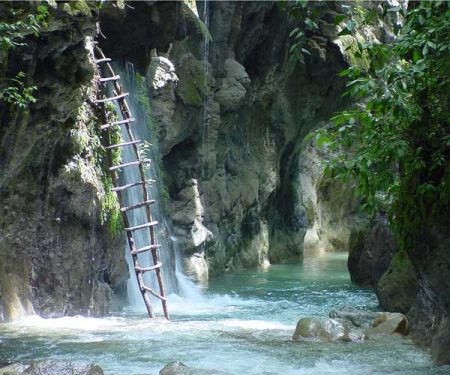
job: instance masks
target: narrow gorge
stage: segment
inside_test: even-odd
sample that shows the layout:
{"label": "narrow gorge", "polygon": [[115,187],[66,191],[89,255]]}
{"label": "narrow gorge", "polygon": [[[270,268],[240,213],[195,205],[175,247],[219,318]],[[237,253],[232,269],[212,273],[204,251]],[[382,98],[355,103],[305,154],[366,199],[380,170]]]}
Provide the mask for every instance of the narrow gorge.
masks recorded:
{"label": "narrow gorge", "polygon": [[[0,7],[0,374],[261,374],[290,373],[445,374],[450,368],[450,164],[449,98],[445,88],[449,72],[450,8],[447,2],[367,1],[81,1],[4,1]],[[159,301],[152,299],[157,319],[147,320],[125,235],[120,202],[130,207],[140,201],[133,186],[118,201],[108,168],[133,160],[128,147],[109,153],[104,145],[131,141],[121,125],[106,133],[100,126],[120,119],[117,105],[99,106],[99,99],[118,94],[108,84],[100,84],[94,49],[99,47],[111,61],[136,123],[129,126],[140,143],[139,154],[144,163],[150,198],[156,200],[152,218],[159,222],[156,232],[171,321],[164,321]],[[121,186],[140,180],[137,166],[118,171]],[[128,216],[133,227],[146,221],[143,207]],[[379,125],[382,142],[365,128]],[[156,291],[157,283],[149,272],[144,281]],[[148,239],[136,235],[136,247],[145,247]],[[142,267],[157,266],[148,258]]]}

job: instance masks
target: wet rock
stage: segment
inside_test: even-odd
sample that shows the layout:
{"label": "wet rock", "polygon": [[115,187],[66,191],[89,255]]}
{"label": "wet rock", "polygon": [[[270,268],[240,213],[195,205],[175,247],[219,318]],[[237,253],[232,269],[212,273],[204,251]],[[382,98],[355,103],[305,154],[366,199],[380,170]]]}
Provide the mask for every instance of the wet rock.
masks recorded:
{"label": "wet rock", "polygon": [[101,367],[97,365],[84,362],[79,362],[47,360],[43,361],[33,361],[30,365],[18,364],[13,364],[3,368],[0,368],[0,375],[103,375],[104,373]]}
{"label": "wet rock", "polygon": [[418,289],[418,281],[416,272],[407,254],[397,253],[391,261],[388,269],[383,275],[379,281],[376,290],[379,301],[384,310],[395,312],[407,313],[415,299]]}
{"label": "wet rock", "polygon": [[437,329],[438,333],[433,336],[431,343],[431,353],[432,357],[436,364],[441,365],[450,365],[450,318],[444,318],[439,325]]}
{"label": "wet rock", "polygon": [[173,202],[171,209],[173,222],[175,226],[175,234],[181,242],[184,251],[192,251],[194,250],[205,242],[212,239],[212,234],[203,224],[203,219],[204,211],[198,188],[198,184],[196,179],[191,179],[186,187],[178,193],[178,199]]}
{"label": "wet rock", "polygon": [[227,373],[221,371],[205,369],[196,368],[188,366],[179,361],[175,361],[167,365],[160,370],[159,375],[226,375]]}
{"label": "wet rock", "polygon": [[396,334],[404,336],[408,335],[410,330],[410,326],[406,316],[400,313],[392,313],[386,312],[378,315],[372,323],[372,327],[368,328],[365,332],[368,337],[380,335],[389,335]]}
{"label": "wet rock", "polygon": [[360,341],[365,339],[365,334],[360,330],[352,326],[341,320],[325,318],[308,317],[299,320],[294,333],[292,339],[296,341],[304,340],[319,341]]}
{"label": "wet rock", "polygon": [[336,310],[334,309],[329,313],[329,317],[333,319],[346,319],[356,327],[367,327],[371,326],[373,322],[380,313],[375,312],[362,310],[352,307],[345,306],[340,309]]}
{"label": "wet rock", "polygon": [[[27,51],[25,60],[22,49],[9,50],[7,63],[1,64],[0,90],[17,72],[15,67],[20,66],[27,76],[27,84],[36,86],[37,101],[26,110],[26,115],[10,110],[0,102],[1,133],[0,138],[0,223],[2,234],[0,238],[0,291],[4,305],[5,320],[14,320],[35,312],[44,317],[77,314],[102,315],[112,308],[114,290],[120,289],[128,275],[123,252],[123,233],[118,234],[115,218],[118,210],[112,194],[103,183],[106,172],[102,161],[105,155],[101,148],[98,114],[90,104],[96,97],[91,39],[95,35],[98,12],[96,5],[90,2],[80,2],[76,5],[51,2],[49,6],[49,26],[40,31],[39,38],[24,35]],[[30,2],[14,4],[27,12],[35,13]],[[0,14],[8,14],[9,3],[0,3]]]}
{"label": "wet rock", "polygon": [[393,236],[388,227],[387,219],[378,215],[374,224],[368,228],[354,231],[350,237],[348,263],[348,267],[352,282],[364,287],[375,287],[382,276],[389,267],[390,262],[397,250],[396,244]]}

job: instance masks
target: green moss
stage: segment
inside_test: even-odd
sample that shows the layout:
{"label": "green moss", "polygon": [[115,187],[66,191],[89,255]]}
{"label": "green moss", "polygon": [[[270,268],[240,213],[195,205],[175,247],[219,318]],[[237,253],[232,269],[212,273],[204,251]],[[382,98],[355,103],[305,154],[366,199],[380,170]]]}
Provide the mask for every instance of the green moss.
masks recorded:
{"label": "green moss", "polygon": [[185,60],[178,70],[178,72],[180,79],[176,91],[183,101],[185,105],[202,106],[204,97],[205,98],[212,83],[212,78],[206,75],[205,72],[204,63],[192,57]]}
{"label": "green moss", "polygon": [[91,10],[88,4],[85,0],[79,0],[75,1],[71,1],[62,5],[62,9],[72,16],[76,16],[80,15],[90,17],[92,16]]}
{"label": "green moss", "polygon": [[116,194],[112,190],[112,184],[110,176],[104,176],[102,179],[102,183],[105,189],[105,196],[101,199],[100,216],[100,225],[107,225],[108,230],[111,235],[115,235],[123,231],[123,222],[120,211],[120,207],[117,198]]}
{"label": "green moss", "polygon": [[339,42],[341,43],[344,56],[347,58],[351,66],[356,66],[362,69],[367,71],[370,67],[370,59],[368,54],[365,50],[361,52],[360,48],[358,47],[358,43],[362,44],[366,42],[363,37],[358,33],[356,33],[356,36],[348,35],[344,35],[339,37]]}

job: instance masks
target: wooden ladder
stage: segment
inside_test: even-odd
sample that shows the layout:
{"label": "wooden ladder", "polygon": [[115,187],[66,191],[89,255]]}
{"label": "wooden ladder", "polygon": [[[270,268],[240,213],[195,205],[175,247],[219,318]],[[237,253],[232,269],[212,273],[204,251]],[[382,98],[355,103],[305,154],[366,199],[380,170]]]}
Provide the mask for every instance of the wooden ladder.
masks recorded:
{"label": "wooden ladder", "polygon": [[[135,139],[131,130],[131,126],[135,120],[132,115],[126,99],[129,94],[123,92],[122,87],[118,82],[121,76],[115,74],[110,63],[111,59],[107,58],[94,41],[94,56],[98,71],[98,96],[96,103],[101,110],[104,122],[100,129],[107,132],[105,147],[110,166],[109,171],[112,179],[113,189],[116,193],[119,202],[127,239],[139,288],[147,309],[149,317],[153,318],[154,314],[149,294],[161,299],[165,319],[169,319],[167,304],[161,270],[162,263],[159,259],[158,249],[160,245],[156,243],[155,226],[159,223],[153,219],[150,207],[155,201],[149,198],[147,183],[144,171],[144,165],[139,155],[138,145],[141,141]],[[112,165],[112,159],[111,150],[124,147],[132,147],[134,160],[129,162],[116,165]],[[118,170],[137,165],[141,180],[121,185],[118,180]],[[127,189],[138,186],[142,189],[142,202],[129,206],[124,206],[122,193]],[[110,144],[110,129],[117,126],[124,126],[128,137],[130,141],[116,144]],[[131,226],[127,213],[139,208],[145,208],[146,214],[146,222],[135,226]],[[123,120],[108,122],[106,103],[116,101]],[[159,289],[159,293],[144,284],[143,273],[155,271]],[[135,231],[148,230],[150,242],[145,246],[137,249],[135,239]],[[152,257],[153,265],[149,267],[142,267],[139,262],[138,254],[150,252]],[[113,85],[113,96],[104,98],[100,96],[109,82]]]}

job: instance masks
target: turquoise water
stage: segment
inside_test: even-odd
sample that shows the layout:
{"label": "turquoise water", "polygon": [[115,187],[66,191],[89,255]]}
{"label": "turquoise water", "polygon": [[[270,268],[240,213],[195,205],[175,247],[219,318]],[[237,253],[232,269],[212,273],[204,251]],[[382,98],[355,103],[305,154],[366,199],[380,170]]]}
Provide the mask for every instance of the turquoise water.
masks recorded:
{"label": "turquoise water", "polygon": [[367,309],[377,309],[377,302],[373,292],[355,287],[350,282],[346,267],[345,255],[335,254],[322,257],[306,259],[303,265],[273,266],[263,271],[246,271],[211,281],[209,289],[201,295],[193,293],[188,299],[171,295],[170,304],[172,321],[146,319],[144,312],[136,311],[101,319],[78,317],[45,320],[34,316],[21,322],[0,325],[0,361],[23,361],[48,358],[92,361],[102,365],[106,374],[123,375],[157,374],[160,368],[171,361],[180,360],[190,366],[222,370],[234,374],[449,374],[450,368],[432,366],[428,353],[415,347],[404,337],[388,337],[380,341],[371,340],[355,343],[335,343],[293,342],[291,337],[297,321],[303,316],[325,316],[332,309],[345,304]]}

